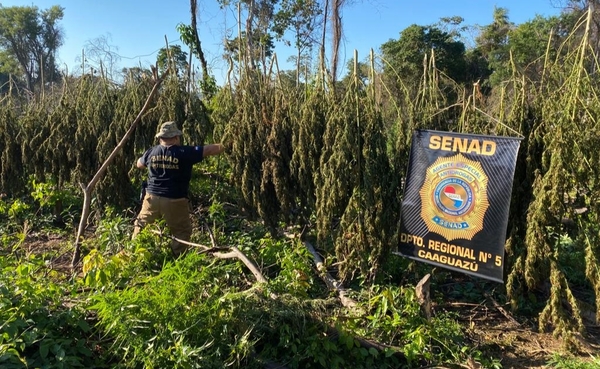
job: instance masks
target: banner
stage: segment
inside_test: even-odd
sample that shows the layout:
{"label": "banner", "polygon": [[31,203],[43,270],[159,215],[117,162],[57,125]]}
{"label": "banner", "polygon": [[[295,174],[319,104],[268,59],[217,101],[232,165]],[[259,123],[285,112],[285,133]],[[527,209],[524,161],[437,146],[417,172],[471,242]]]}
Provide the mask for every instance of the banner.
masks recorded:
{"label": "banner", "polygon": [[520,144],[519,138],[465,134],[425,130],[418,130],[413,133],[409,164],[402,205],[398,254],[412,259],[503,283],[504,249],[516,158]]}

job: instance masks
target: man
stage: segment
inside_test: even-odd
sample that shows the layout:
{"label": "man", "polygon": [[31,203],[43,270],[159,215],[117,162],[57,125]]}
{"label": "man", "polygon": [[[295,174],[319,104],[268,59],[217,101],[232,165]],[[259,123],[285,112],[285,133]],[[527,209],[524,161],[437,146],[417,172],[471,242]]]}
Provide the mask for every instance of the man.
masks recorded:
{"label": "man", "polygon": [[[222,153],[224,149],[222,144],[210,144],[202,146],[181,146],[181,140],[182,132],[178,128],[175,122],[170,121],[162,124],[156,136],[159,140],[159,144],[147,150],[137,161],[136,166],[141,169],[148,168],[148,175],[146,191],[141,210],[136,220],[133,238],[139,233],[142,227],[153,222],[163,216],[173,236],[185,241],[189,241],[192,231],[188,193],[189,184],[191,179],[193,165],[200,162],[206,157]],[[172,253],[177,257],[187,250],[187,246],[174,240],[171,244]]]}

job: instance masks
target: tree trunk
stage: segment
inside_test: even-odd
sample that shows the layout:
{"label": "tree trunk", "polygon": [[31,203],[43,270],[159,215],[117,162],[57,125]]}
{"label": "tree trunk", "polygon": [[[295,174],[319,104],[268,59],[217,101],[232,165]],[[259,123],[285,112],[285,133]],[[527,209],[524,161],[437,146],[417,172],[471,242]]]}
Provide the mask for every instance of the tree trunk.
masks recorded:
{"label": "tree trunk", "polygon": [[339,53],[340,44],[342,35],[342,22],[340,13],[342,7],[344,3],[344,0],[332,0],[332,11],[331,15],[332,25],[332,37],[331,74],[332,82],[335,84],[337,78],[337,74]]}
{"label": "tree trunk", "polygon": [[201,46],[201,42],[199,36],[197,28],[197,0],[190,0],[191,22],[191,26],[193,30],[195,39],[194,42],[195,50],[194,50],[200,60],[203,76],[202,78],[205,82],[209,76],[209,73],[206,59]]}

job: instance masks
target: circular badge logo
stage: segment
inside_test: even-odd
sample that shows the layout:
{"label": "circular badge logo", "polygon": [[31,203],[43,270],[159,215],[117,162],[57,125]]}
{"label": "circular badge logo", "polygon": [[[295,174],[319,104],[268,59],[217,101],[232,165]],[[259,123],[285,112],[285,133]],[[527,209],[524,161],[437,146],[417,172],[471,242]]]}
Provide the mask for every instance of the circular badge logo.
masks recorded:
{"label": "circular badge logo", "polygon": [[422,203],[421,215],[430,232],[438,233],[443,236],[449,241],[459,238],[471,240],[476,233],[483,229],[483,220],[488,207],[487,189],[488,179],[479,162],[472,161],[459,154],[453,157],[439,158],[427,169],[425,181],[420,191]]}
{"label": "circular badge logo", "polygon": [[446,214],[454,216],[460,216],[465,214],[470,211],[473,203],[473,191],[468,183],[460,178],[447,178],[439,183],[436,187],[434,193],[434,198],[435,204],[439,210]]}

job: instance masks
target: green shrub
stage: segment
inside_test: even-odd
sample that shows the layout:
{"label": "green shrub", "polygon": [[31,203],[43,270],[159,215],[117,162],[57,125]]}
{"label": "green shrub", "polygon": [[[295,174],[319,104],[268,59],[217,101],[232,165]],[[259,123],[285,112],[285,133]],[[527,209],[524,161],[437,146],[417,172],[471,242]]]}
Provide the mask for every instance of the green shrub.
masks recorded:
{"label": "green shrub", "polygon": [[41,269],[45,267],[42,260],[34,258],[20,262],[18,266],[4,257],[0,262],[3,272],[0,276],[0,335],[0,367],[5,369],[30,368],[48,368],[101,367],[98,352],[93,351],[96,344],[91,338],[91,329],[86,319],[86,312],[78,302],[65,303],[64,296],[70,292],[65,287],[46,279],[39,278]]}

